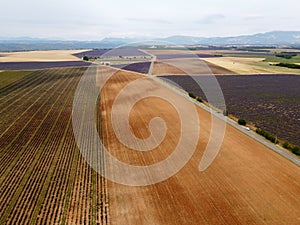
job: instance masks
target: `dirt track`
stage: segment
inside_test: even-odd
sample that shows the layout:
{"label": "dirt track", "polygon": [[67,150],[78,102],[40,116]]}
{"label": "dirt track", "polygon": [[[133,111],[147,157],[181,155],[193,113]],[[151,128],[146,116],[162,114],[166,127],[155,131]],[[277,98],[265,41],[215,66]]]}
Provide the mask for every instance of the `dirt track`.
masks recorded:
{"label": "dirt track", "polygon": [[[220,153],[212,165],[204,172],[199,172],[198,167],[210,134],[210,114],[198,108],[199,119],[201,124],[200,131],[200,136],[196,151],[189,163],[178,173],[171,178],[158,184],[142,187],[130,187],[111,182],[108,183],[110,211],[110,220],[111,224],[192,224],[300,224],[300,218],[300,171],[298,167],[230,126],[227,127],[226,134]],[[172,106],[165,101],[152,97],[138,103],[133,109],[130,115],[130,124],[136,136],[145,138],[150,135],[147,127],[150,119],[156,116],[160,116],[165,120],[168,127],[167,136],[159,147],[152,151],[144,153],[130,150],[119,142],[113,132],[111,122],[111,109],[112,103],[117,94],[125,85],[142,76],[120,72],[110,79],[101,94],[103,139],[106,146],[112,154],[122,161],[135,165],[149,165],[167,157],[177,144],[180,133],[180,125],[178,115]],[[145,85],[138,88],[142,92],[151,89],[164,89],[152,80],[146,80]],[[180,102],[187,101],[166,89],[164,90]],[[133,90],[132,94],[138,91]],[[128,92],[128,97],[132,97]]]}

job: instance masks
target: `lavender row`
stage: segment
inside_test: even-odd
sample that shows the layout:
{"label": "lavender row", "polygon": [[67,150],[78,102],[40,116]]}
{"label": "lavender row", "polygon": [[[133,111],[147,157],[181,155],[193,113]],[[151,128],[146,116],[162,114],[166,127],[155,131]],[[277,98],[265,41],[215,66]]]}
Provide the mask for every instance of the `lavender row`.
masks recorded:
{"label": "lavender row", "polygon": [[[254,123],[257,127],[267,131],[280,138],[300,146],[300,89],[300,75],[272,75],[242,75],[216,76],[224,95],[228,111],[239,118],[243,118]],[[199,76],[195,77],[185,76],[165,76],[164,78],[176,83],[184,89],[206,100],[207,99],[197,83],[203,82],[202,78],[207,80],[207,76]]]}
{"label": "lavender row", "polygon": [[149,67],[150,69],[151,62],[138,62],[140,63],[124,64],[116,65],[112,65],[112,67],[113,67],[126,70],[134,72],[142,73],[147,74],[149,71]]}
{"label": "lavender row", "polygon": [[117,49],[105,50],[94,50],[83,52],[74,55],[81,58],[84,56],[91,57],[117,57],[122,56],[120,57],[131,56],[138,56],[136,57],[150,56],[144,52],[140,51],[139,49],[133,48],[115,48]]}
{"label": "lavender row", "polygon": [[219,56],[208,54],[164,54],[160,55],[157,55],[157,58],[160,60],[170,59],[183,58],[210,58],[219,57]]}
{"label": "lavender row", "polygon": [[75,54],[73,55],[78,57],[81,58],[85,57],[83,56],[92,57],[99,57],[103,55],[104,54],[110,50],[105,50],[99,49],[101,50],[92,50],[88,51]]}
{"label": "lavender row", "polygon": [[25,70],[40,69],[51,68],[68,67],[72,67],[87,66],[91,65],[91,63],[83,61],[67,61],[63,62],[0,62],[0,70]]}

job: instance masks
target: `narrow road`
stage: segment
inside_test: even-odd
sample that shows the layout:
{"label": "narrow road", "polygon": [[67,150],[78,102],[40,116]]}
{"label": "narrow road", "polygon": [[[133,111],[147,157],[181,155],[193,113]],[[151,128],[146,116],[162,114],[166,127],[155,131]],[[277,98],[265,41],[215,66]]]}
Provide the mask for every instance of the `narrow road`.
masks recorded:
{"label": "narrow road", "polygon": [[150,55],[152,57],[151,62],[148,73],[148,76],[152,76],[153,72],[154,63],[157,59],[157,56],[150,53],[146,51],[139,49],[141,51],[145,53],[146,54]]}

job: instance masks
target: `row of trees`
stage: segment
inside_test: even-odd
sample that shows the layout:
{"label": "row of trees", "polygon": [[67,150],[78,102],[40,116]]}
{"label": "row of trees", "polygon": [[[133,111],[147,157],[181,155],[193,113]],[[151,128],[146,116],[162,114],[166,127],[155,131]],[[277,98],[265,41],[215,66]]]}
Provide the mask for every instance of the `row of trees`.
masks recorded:
{"label": "row of trees", "polygon": [[201,103],[204,101],[199,97],[194,94],[195,93],[189,92],[188,95],[192,98],[196,100]]}
{"label": "row of trees", "polygon": [[300,155],[300,147],[298,146],[293,146],[287,142],[284,142],[282,145],[284,148],[289,150],[293,152],[294,154],[299,155]]}
{"label": "row of trees", "polygon": [[272,142],[273,143],[278,144],[279,142],[277,138],[277,137],[274,136],[266,131],[265,131],[261,129],[256,129],[256,133],[264,137],[268,140]]}
{"label": "row of trees", "polygon": [[[280,143],[276,136],[275,136],[264,130],[258,128],[257,130],[256,128],[256,133],[264,137],[268,140],[275,144],[279,144]],[[291,145],[290,143],[286,142],[285,141],[282,145],[282,147],[289,150],[294,154],[296,155],[300,155],[300,148],[299,146]],[[245,126],[247,123],[245,119],[240,118],[238,121],[238,124],[241,125]],[[228,116],[228,112],[226,110],[226,112]]]}
{"label": "row of trees", "polygon": [[[275,144],[279,144],[280,143],[276,136],[273,135],[266,131],[262,129],[258,128],[257,130],[256,128],[256,133],[264,137],[268,140]],[[282,147],[291,151],[295,154],[298,155],[300,155],[300,147],[298,146],[294,146],[288,143],[289,142],[284,142],[282,145]],[[190,97],[202,103],[204,101],[199,97],[194,94],[195,93],[190,92],[188,93],[189,97]],[[245,126],[247,125],[247,121],[245,119],[241,118],[237,120],[239,125]],[[223,113],[224,116],[228,116],[229,114],[230,113],[226,110],[224,110]]]}
{"label": "row of trees", "polygon": [[297,53],[289,52],[283,52],[285,53],[276,54],[276,57],[285,58],[286,59],[290,59],[298,55]]}
{"label": "row of trees", "polygon": [[274,64],[277,66],[289,68],[294,69],[300,69],[300,65],[291,63],[277,63],[279,64]]}

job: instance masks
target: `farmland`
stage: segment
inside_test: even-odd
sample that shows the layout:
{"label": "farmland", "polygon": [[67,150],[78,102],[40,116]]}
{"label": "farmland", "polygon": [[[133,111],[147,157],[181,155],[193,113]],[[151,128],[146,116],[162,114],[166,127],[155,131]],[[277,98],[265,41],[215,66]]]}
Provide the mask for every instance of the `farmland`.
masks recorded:
{"label": "farmland", "polygon": [[170,59],[179,58],[198,58],[196,57],[201,58],[211,58],[216,57],[216,56],[209,54],[161,54],[163,55],[158,55],[157,59],[158,58],[160,60]]}
{"label": "farmland", "polygon": [[85,66],[89,66],[91,63],[83,61],[60,61],[56,62],[0,62],[0,70],[32,70],[50,68],[68,67]]}
{"label": "farmland", "polygon": [[33,72],[17,82],[0,89],[1,118],[0,147],[1,172],[0,177],[0,212],[1,224],[75,224],[94,223],[107,224],[107,207],[106,182],[89,167],[77,149],[73,134],[71,123],[71,114],[74,91],[79,80],[86,69],[77,67],[65,69],[50,69]]}
{"label": "farmland", "polygon": [[[183,147],[188,150],[192,147],[191,142],[195,141],[195,152],[189,161],[178,173],[166,180],[152,185],[137,187],[118,184],[103,177],[88,164],[85,157],[98,162],[104,173],[112,168],[107,168],[107,160],[102,153],[96,156],[93,151],[84,156],[76,144],[72,124],[72,116],[74,96],[78,84],[88,67],[75,67],[43,69],[42,64],[33,71],[5,71],[6,75],[13,74],[0,90],[0,224],[138,224],[172,224],[176,225],[191,224],[279,224],[283,221],[287,224],[297,224],[300,220],[299,200],[300,190],[300,172],[297,166],[231,126],[227,126],[225,135],[219,154],[212,165],[204,172],[199,171],[199,163],[210,139],[212,125],[211,114],[198,107],[194,111],[201,124],[189,115],[193,104],[180,95],[164,87],[142,73],[148,73],[150,62],[140,62],[127,65],[121,70],[107,66],[99,65],[95,80],[97,86],[103,77],[99,71],[107,71],[113,74],[101,90],[96,107],[96,126],[103,142],[109,153],[121,161],[136,166],[149,166],[168,158],[180,141],[183,124],[188,129]],[[258,83],[263,87],[267,86],[268,93],[261,93],[255,88],[256,101],[260,102],[271,96],[275,102],[285,103],[288,110],[282,111],[274,105],[275,112],[294,119],[299,111],[298,104],[293,105],[293,100],[298,101],[299,76],[246,76],[217,76],[222,87],[225,82],[224,91],[227,102],[227,91],[232,87],[236,88],[234,95],[238,96],[243,89],[244,93],[241,98],[250,106],[254,104],[249,96],[254,92],[244,84]],[[135,151],[122,143],[117,137],[112,124],[112,112],[114,102],[124,87],[129,88],[122,97],[115,115],[119,118],[123,118],[132,99],[138,99],[146,94],[150,96],[137,102],[131,109],[128,120],[131,132],[138,138],[147,139],[151,134],[151,119],[158,117],[164,120],[167,128],[163,141],[150,151]],[[171,70],[175,73],[199,74],[199,64],[203,66],[199,79],[205,79],[206,72],[221,73],[228,74],[232,72],[214,64],[206,64],[201,59],[187,58],[175,58],[154,62],[154,72],[163,74]],[[185,124],[173,104],[155,95],[149,95],[156,91],[163,93],[178,104],[183,113]],[[91,138],[83,131],[86,126],[84,115],[79,118],[80,129],[79,134],[87,146]],[[191,82],[180,76],[167,76],[195,92],[194,86],[188,86]],[[134,54],[142,58],[147,55],[131,50],[121,50],[125,54]],[[156,177],[165,171],[159,171],[155,174],[144,174],[145,179]],[[121,119],[117,125],[118,129],[127,135]],[[178,157],[177,161],[168,164],[172,170],[182,159]],[[274,92],[279,88],[275,84],[281,84],[281,99]],[[141,79],[140,85],[128,87],[128,84]],[[199,126],[201,134],[195,137],[194,126]],[[262,104],[261,110],[267,111],[271,105]],[[241,100],[229,110],[233,111],[241,105]],[[120,57],[120,51],[107,57]],[[148,147],[147,143],[140,142],[140,147]],[[181,72],[176,66],[187,67]],[[126,176],[135,178],[136,174],[126,174]],[[88,92],[83,92],[83,96],[88,97]],[[160,132],[160,127],[153,127]],[[90,64],[74,64],[86,66]],[[277,117],[283,122],[283,117]],[[118,167],[113,172],[118,173]]]}
{"label": "farmland", "polygon": [[171,58],[173,59],[164,60],[160,60],[156,62],[155,62],[153,70],[153,75],[180,75],[184,74],[197,75],[205,75],[213,73],[214,74],[234,74],[236,73],[232,71],[212,63],[206,62],[199,58]]}
{"label": "farmland", "polygon": [[149,62],[141,62],[137,63],[127,64],[123,65],[125,64],[117,65],[113,65],[113,67],[117,68],[121,68],[125,70],[127,70],[133,72],[141,73],[146,74],[148,73],[149,69],[151,63]]}
{"label": "farmland", "polygon": [[0,89],[8,85],[21,79],[25,76],[31,73],[33,71],[0,71]]}
{"label": "farmland", "polygon": [[[196,58],[204,60],[208,64],[215,65],[212,67],[219,67],[215,70],[218,72],[213,71],[214,74],[268,74],[273,73],[296,74],[300,74],[300,69],[291,69],[273,66],[272,64],[281,62],[286,63],[300,63],[299,59],[299,55],[291,58],[292,59],[285,59],[281,57],[277,57],[276,55],[291,51],[293,50],[276,49],[272,52],[268,50],[251,51],[252,49],[241,51],[243,50],[189,50],[185,49],[179,50],[170,50],[166,49],[156,50],[151,50],[147,49],[146,51],[151,54],[156,55],[159,62],[175,64],[174,63],[176,60],[181,62],[178,65],[182,68],[180,64],[184,62],[184,67],[191,68],[193,59],[194,61]],[[196,75],[197,71],[191,69],[191,72],[187,72],[190,74]],[[202,74],[203,71],[199,70],[198,74]],[[173,73],[165,74],[166,75],[170,75]],[[159,73],[156,75],[164,75]],[[295,54],[297,51],[295,49]]]}
{"label": "farmland", "polygon": [[[258,127],[263,129],[277,136],[282,139],[298,145],[300,145],[299,132],[300,134],[300,120],[299,116],[300,106],[300,77],[297,75],[278,75],[263,75],[217,76],[225,98],[228,111],[239,118],[245,118],[247,121],[252,122]],[[169,79],[179,85],[186,90],[200,96],[205,100],[205,96],[195,81],[199,82],[201,83],[201,79],[205,79],[205,77],[194,77],[194,82],[190,76],[165,76],[164,78]]]}
{"label": "farmland", "polygon": [[97,57],[101,56],[107,52],[108,51],[110,50],[88,50],[90,51],[85,51],[78,53],[76,53],[73,55],[79,58],[81,58],[85,56],[92,57]]}
{"label": "farmland", "polygon": [[79,59],[72,54],[78,54],[82,52],[87,50],[50,50],[48,51],[33,51],[13,52],[3,52],[1,53],[0,62],[48,62],[52,61],[56,62],[65,61],[77,61],[81,60]]}
{"label": "farmland", "polygon": [[133,56],[137,57],[148,56],[146,53],[136,48],[118,48],[116,49],[98,49],[80,52],[81,53],[74,54],[74,56],[81,58],[84,56],[93,57],[100,57],[104,58],[109,57],[115,57],[124,56],[122,57],[129,56]]}
{"label": "farmland", "polygon": [[[297,224],[299,220],[299,203],[298,198],[300,191],[299,181],[300,173],[298,167],[247,136],[228,126],[220,154],[210,168],[202,173],[198,171],[199,161],[208,142],[211,125],[210,114],[198,107],[198,113],[200,121],[200,135],[195,153],[187,165],[176,175],[165,181],[154,185],[139,187],[131,187],[108,181],[108,189],[110,204],[110,224],[240,224],[279,224],[283,221],[288,224]],[[164,119],[168,127],[167,134],[162,144],[152,151],[146,152],[133,151],[121,143],[114,133],[111,123],[111,113],[113,101],[120,91],[130,82],[143,77],[139,75],[128,76],[125,72],[118,72],[108,82],[102,91],[101,100],[103,136],[104,144],[112,154],[120,160],[133,165],[150,165],[168,157],[170,150],[176,147],[180,133],[180,122],[178,114],[172,105],[165,101],[154,97],[149,97],[138,102],[132,110],[129,120],[133,132],[140,138],[149,138],[148,124],[150,119],[158,116]],[[130,102],[130,98],[137,98],[142,95],[141,90],[148,92],[154,90],[162,90],[184,108],[187,103],[185,99],[172,92],[149,79],[145,78],[144,84],[130,90],[122,100],[124,106]],[[120,110],[117,115],[121,116],[125,113]],[[190,121],[190,128],[195,121]]]}

